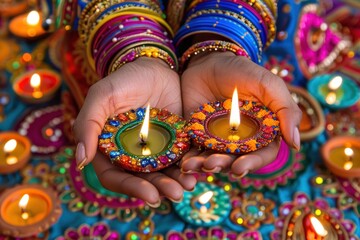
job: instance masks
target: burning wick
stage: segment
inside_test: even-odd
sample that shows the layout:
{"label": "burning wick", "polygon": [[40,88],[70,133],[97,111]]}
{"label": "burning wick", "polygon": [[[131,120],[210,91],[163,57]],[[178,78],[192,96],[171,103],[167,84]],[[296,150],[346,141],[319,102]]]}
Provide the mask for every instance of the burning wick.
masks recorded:
{"label": "burning wick", "polygon": [[352,158],[354,154],[354,152],[351,147],[346,147],[344,150],[344,152],[347,158],[344,164],[343,168],[346,170],[350,170],[353,166],[353,162]]}
{"label": "burning wick", "polygon": [[11,152],[13,152],[15,149],[17,145],[17,141],[14,139],[9,139],[5,144],[3,148],[3,150],[5,154],[6,163],[9,165],[11,165],[17,163],[18,160],[17,157],[13,156],[10,156]]}
{"label": "burning wick", "polygon": [[206,213],[208,209],[206,206],[206,205],[210,200],[213,196],[215,194],[211,191],[210,191],[203,193],[200,197],[199,195],[198,201],[201,205],[199,211],[202,213]]}
{"label": "burning wick", "polygon": [[239,137],[236,133],[240,124],[240,117],[239,104],[237,88],[236,87],[233,93],[231,107],[229,124],[231,133],[228,138],[230,140],[235,141],[239,140]]}
{"label": "burning wick", "polygon": [[36,73],[32,75],[30,80],[30,84],[33,89],[32,97],[33,96],[35,98],[41,98],[43,95],[41,91],[40,92],[41,79],[39,74]]}
{"label": "burning wick", "polygon": [[334,104],[336,102],[337,98],[336,92],[338,88],[339,89],[342,84],[343,79],[342,78],[341,76],[335,76],[328,84],[328,89],[330,90],[326,97],[325,101],[329,104]]}

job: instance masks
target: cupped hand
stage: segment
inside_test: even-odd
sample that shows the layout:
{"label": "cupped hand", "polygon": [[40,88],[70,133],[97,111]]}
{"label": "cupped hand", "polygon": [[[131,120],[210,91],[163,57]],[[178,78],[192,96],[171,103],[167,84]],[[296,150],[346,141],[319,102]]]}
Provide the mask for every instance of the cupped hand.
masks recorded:
{"label": "cupped hand", "polygon": [[91,162],[92,162],[98,177],[103,186],[113,191],[123,193],[133,197],[142,199],[150,205],[155,207],[160,204],[160,197],[164,196],[174,201],[178,201],[182,198],[184,189],[189,190],[193,189],[196,182],[193,176],[182,174],[177,166],[174,165],[162,171],[151,173],[138,173],[128,172],[116,166],[112,165],[109,159],[97,151],[98,145],[98,138],[108,117],[133,109],[144,107],[148,104],[152,107],[163,108],[167,109],[171,112],[181,115],[182,111],[180,88],[180,84],[178,74],[169,68],[165,63],[158,59],[149,58],[143,57],[125,65],[115,72],[91,86],[81,109],[74,124],[74,132],[78,144],[76,152],[76,159],[79,170]]}
{"label": "cupped hand", "polygon": [[[234,88],[237,87],[239,94],[239,98],[247,100],[259,101],[276,113],[279,119],[282,136],[289,146],[299,150],[300,146],[300,138],[297,126],[300,122],[301,118],[301,111],[297,105],[293,100],[282,79],[273,74],[264,68],[252,62],[246,58],[237,56],[229,52],[215,52],[201,56],[197,56],[191,60],[187,68],[182,75],[181,82],[184,116],[189,119],[191,113],[204,103],[231,98]],[[197,171],[205,171],[212,172],[229,171],[236,177],[242,177],[249,172],[254,171],[266,165],[275,159],[279,148],[279,139],[274,141],[267,146],[257,151],[240,156],[216,153],[212,151],[206,151],[200,152],[194,148],[184,156],[181,162],[182,171],[186,173]]]}

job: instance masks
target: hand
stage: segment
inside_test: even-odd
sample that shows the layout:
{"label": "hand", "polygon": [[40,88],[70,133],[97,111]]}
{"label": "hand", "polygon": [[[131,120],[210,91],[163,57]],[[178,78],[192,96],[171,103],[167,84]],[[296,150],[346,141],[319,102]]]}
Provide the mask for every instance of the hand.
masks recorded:
{"label": "hand", "polygon": [[[293,100],[282,79],[279,78],[267,70],[243,57],[240,57],[228,52],[216,52],[206,55],[198,56],[191,61],[182,76],[181,82],[184,116],[189,119],[191,113],[204,103],[231,98],[234,88],[237,87],[240,99],[259,101],[276,113],[280,121],[280,126],[282,135],[289,146],[299,150],[300,146],[300,140],[299,131],[297,127],[301,119],[301,111]],[[254,171],[266,165],[275,159],[278,151],[280,141],[274,141],[266,147],[254,152],[239,156],[228,154],[215,153],[212,151],[207,151],[200,153],[194,148],[184,156],[181,163],[182,172],[202,171],[217,172],[230,170],[236,177],[243,177],[250,171]]]}
{"label": "hand", "polygon": [[84,103],[74,125],[74,131],[78,144],[76,154],[76,161],[80,169],[92,161],[96,172],[102,185],[110,190],[126,194],[130,196],[139,198],[145,200],[150,206],[157,207],[160,203],[160,196],[164,196],[174,201],[179,201],[183,197],[183,189],[192,190],[196,182],[193,176],[181,174],[180,169],[175,165],[159,172],[149,173],[138,173],[128,172],[116,166],[112,165],[109,159],[99,152],[97,152],[98,144],[98,138],[108,117],[116,114],[123,113],[129,110],[145,106],[149,103],[151,107],[165,108],[174,113],[181,115],[181,99],[179,78],[178,74],[169,68],[165,63],[158,59],[147,58],[143,57],[133,62],[127,64],[117,71],[99,81],[90,88]]}

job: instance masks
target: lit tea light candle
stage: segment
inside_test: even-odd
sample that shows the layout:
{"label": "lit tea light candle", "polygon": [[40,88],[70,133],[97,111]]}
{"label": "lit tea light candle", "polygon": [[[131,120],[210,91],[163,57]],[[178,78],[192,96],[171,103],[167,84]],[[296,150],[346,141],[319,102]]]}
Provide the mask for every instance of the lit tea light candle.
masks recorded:
{"label": "lit tea light candle", "polygon": [[34,10],[26,14],[23,14],[16,17],[11,20],[9,25],[9,29],[11,33],[18,37],[29,39],[32,39],[37,38],[45,34],[46,32],[42,27],[42,18],[39,12]]}
{"label": "lit tea light candle", "polygon": [[59,88],[61,84],[61,78],[59,74],[53,71],[45,69],[38,69],[38,70],[27,72],[17,77],[14,81],[13,88],[16,94],[23,100],[30,103],[42,103],[48,101],[54,97],[56,92]]}
{"label": "lit tea light candle", "polygon": [[349,78],[345,76],[325,74],[326,75],[319,75],[309,81],[308,88],[309,92],[323,105],[330,108],[335,109],[345,108],[354,105],[360,98],[360,92],[359,88],[354,81]]}
{"label": "lit tea light candle", "polygon": [[317,136],[324,131],[325,127],[325,117],[322,109],[318,102],[309,94],[308,94],[306,90],[300,87],[296,87],[294,86],[288,85],[288,88],[294,101],[297,103],[302,112],[302,118],[299,125],[300,137],[302,141],[307,141],[311,140]]}
{"label": "lit tea light candle", "polygon": [[1,213],[0,218],[0,234],[8,235],[14,237],[31,237],[47,230],[53,224],[57,221],[61,214],[61,209],[60,202],[57,198],[57,194],[50,188],[45,188],[40,185],[32,184],[27,185],[20,185],[14,188],[8,189],[3,192],[0,197],[0,209]]}
{"label": "lit tea light candle", "polygon": [[237,91],[235,88],[233,95],[232,100],[229,99],[223,102],[216,102],[205,104],[193,113],[187,126],[186,130],[195,143],[204,147],[210,149],[220,152],[239,154],[254,151],[269,144],[277,135],[279,131],[279,123],[275,114],[270,111],[264,106],[259,103],[248,101],[238,101]]}
{"label": "lit tea light candle", "polygon": [[343,136],[339,136],[330,139],[321,149],[321,153],[324,161],[326,165],[332,173],[341,177],[347,178],[360,177],[360,137]]}
{"label": "lit tea light candle", "polygon": [[0,174],[6,174],[11,173],[19,170],[24,167],[30,158],[30,152],[31,144],[29,139],[15,132],[4,132],[0,134]]}
{"label": "lit tea light candle", "polygon": [[185,221],[193,225],[198,226],[213,226],[223,221],[229,214],[231,208],[229,195],[222,188],[218,186],[202,182],[199,182],[196,186],[193,192],[185,192],[184,195],[183,201],[179,203],[173,203],[175,210],[180,217]]}
{"label": "lit tea light candle", "polygon": [[99,137],[99,148],[104,154],[108,155],[111,161],[115,164],[127,170],[141,172],[148,172],[157,171],[170,165],[180,159],[183,154],[189,150],[190,144],[188,136],[183,130],[185,122],[181,117],[161,109],[151,108],[148,106],[145,112],[143,108],[132,110],[109,119],[105,125],[102,133]]}

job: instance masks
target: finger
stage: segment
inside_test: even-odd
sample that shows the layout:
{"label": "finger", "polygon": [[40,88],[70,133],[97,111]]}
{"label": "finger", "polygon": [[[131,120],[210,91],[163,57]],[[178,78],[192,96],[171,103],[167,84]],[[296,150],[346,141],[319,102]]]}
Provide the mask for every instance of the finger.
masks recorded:
{"label": "finger", "polygon": [[204,160],[202,170],[206,172],[212,172],[217,173],[228,169],[232,166],[231,165],[236,157],[235,155],[225,154],[211,154]]}
{"label": "finger", "polygon": [[142,178],[138,177],[131,173],[126,172],[119,167],[113,165],[100,153],[98,153],[93,161],[94,168],[99,180],[104,187],[112,191],[125,194],[133,197],[141,199],[147,202],[151,206],[158,206],[160,203],[160,195],[158,190],[153,184],[146,180]]}
{"label": "finger", "polygon": [[86,100],[77,117],[74,124],[73,128],[76,139],[78,143],[76,153],[76,159],[79,170],[92,161],[95,156],[97,150],[98,144],[98,136],[100,135],[109,113],[109,106],[107,97],[104,97],[104,92],[109,92],[107,85],[99,82],[92,86],[89,90]]}
{"label": "finger", "polygon": [[203,163],[208,156],[213,153],[212,151],[208,151],[200,152],[200,154],[198,150],[198,154],[193,156],[189,157],[182,161],[181,170],[184,173],[192,173],[202,171],[202,169]]}
{"label": "finger", "polygon": [[279,141],[275,141],[271,143],[268,146],[256,151],[242,156],[236,159],[233,163],[231,167],[231,172],[239,177],[244,177],[248,172],[252,172],[255,171],[260,168],[265,166],[275,160],[279,149]]}
{"label": "finger", "polygon": [[[182,199],[184,190],[180,183],[160,172],[154,172],[152,173],[141,173],[135,174],[139,177],[140,177],[149,182],[156,187],[160,195],[164,196],[175,202],[180,202]],[[146,189],[141,190],[142,191]]]}
{"label": "finger", "polygon": [[300,137],[296,126],[300,123],[302,113],[297,104],[293,100],[283,80],[269,71],[262,67],[245,58],[237,57],[233,58],[228,58],[220,64],[214,64],[215,72],[214,77],[212,77],[215,81],[213,86],[219,86],[220,83],[222,87],[218,87],[219,91],[219,95],[230,98],[234,87],[237,86],[240,91],[246,94],[254,97],[260,101],[278,115],[280,122],[280,127],[285,140],[289,145],[297,149],[300,147]]}
{"label": "finger", "polygon": [[167,168],[163,170],[163,172],[164,174],[180,183],[184,189],[189,191],[193,190],[196,184],[196,179],[193,175],[187,174],[182,174],[179,168],[178,168],[174,166],[174,167]]}

